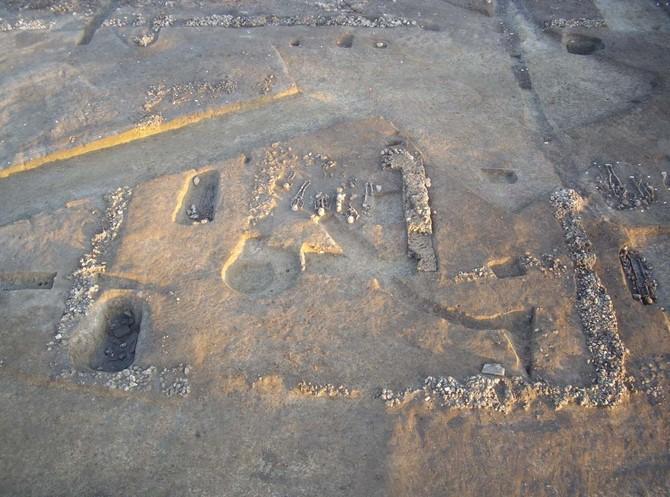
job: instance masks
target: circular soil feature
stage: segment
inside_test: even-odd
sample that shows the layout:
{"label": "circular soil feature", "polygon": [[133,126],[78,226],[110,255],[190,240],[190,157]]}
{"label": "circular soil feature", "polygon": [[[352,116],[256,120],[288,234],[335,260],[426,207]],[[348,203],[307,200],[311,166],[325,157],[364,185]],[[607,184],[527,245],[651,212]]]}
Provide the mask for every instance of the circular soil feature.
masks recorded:
{"label": "circular soil feature", "polygon": [[604,44],[600,38],[577,34],[571,34],[566,36],[565,41],[565,45],[568,52],[572,54],[587,55],[594,53],[596,51],[604,48]]}
{"label": "circular soil feature", "polygon": [[290,46],[295,47],[299,47],[301,45],[301,41],[299,39],[295,39],[290,41]]}
{"label": "circular soil feature", "polygon": [[252,295],[262,293],[270,288],[275,279],[275,272],[273,266],[270,262],[252,261],[239,261],[231,266],[226,273],[226,281],[229,286],[241,293]]}
{"label": "circular soil feature", "polygon": [[373,43],[373,47],[376,48],[383,49],[388,47],[388,42],[379,40],[374,42]]}
{"label": "circular soil feature", "polygon": [[229,265],[225,264],[222,273],[222,278],[226,285],[237,292],[253,297],[262,298],[276,295],[294,285],[301,272],[299,259],[298,255],[288,251],[267,246],[263,240],[257,239],[250,239],[245,242],[242,252],[236,260]]}

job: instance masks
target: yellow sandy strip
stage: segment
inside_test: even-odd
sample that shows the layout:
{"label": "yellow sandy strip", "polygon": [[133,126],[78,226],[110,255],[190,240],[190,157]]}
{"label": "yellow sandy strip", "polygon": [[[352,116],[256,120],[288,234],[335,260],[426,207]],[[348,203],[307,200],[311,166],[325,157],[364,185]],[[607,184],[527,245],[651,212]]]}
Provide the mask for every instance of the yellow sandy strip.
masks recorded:
{"label": "yellow sandy strip", "polygon": [[21,172],[32,170],[53,162],[69,159],[92,152],[109,148],[128,143],[155,135],[175,130],[207,120],[228,114],[256,109],[274,101],[299,94],[300,90],[297,86],[294,85],[280,92],[274,94],[261,96],[255,99],[232,103],[200,112],[179,117],[153,126],[139,127],[134,128],[98,139],[72,148],[58,150],[43,156],[21,163],[14,164],[0,170],[0,180]]}

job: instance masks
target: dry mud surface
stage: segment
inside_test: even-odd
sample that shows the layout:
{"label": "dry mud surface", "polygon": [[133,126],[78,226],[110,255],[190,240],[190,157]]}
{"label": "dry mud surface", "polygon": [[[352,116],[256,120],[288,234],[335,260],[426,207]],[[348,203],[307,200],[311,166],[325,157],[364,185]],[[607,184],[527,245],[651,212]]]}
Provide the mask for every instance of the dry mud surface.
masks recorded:
{"label": "dry mud surface", "polygon": [[670,6],[650,0],[323,0],[5,0],[0,3],[0,496],[311,496],[670,496],[670,107]]}

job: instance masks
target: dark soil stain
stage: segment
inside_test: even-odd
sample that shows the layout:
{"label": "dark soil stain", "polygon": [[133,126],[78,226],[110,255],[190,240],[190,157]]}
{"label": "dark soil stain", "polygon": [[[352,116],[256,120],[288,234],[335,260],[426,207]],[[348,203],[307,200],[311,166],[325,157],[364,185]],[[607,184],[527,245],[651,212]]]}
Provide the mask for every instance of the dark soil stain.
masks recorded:
{"label": "dark soil stain", "polygon": [[600,38],[578,34],[571,34],[566,36],[565,41],[565,45],[568,52],[572,54],[584,55],[588,55],[604,48],[604,44]]}
{"label": "dark soil stain", "polygon": [[6,291],[17,290],[33,290],[31,289],[47,290],[53,287],[56,272],[2,272],[0,275],[0,290]]}

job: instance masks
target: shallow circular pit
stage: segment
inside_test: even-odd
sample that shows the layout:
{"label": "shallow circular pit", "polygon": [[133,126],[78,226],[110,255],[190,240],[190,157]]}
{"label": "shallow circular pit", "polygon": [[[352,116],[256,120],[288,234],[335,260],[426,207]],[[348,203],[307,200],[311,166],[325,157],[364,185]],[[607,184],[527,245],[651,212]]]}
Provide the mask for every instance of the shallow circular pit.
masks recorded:
{"label": "shallow circular pit", "polygon": [[293,285],[301,273],[299,259],[297,254],[267,246],[263,240],[251,239],[245,242],[245,246],[237,259],[224,269],[222,277],[227,286],[239,293],[251,296],[260,296],[277,294]]}

